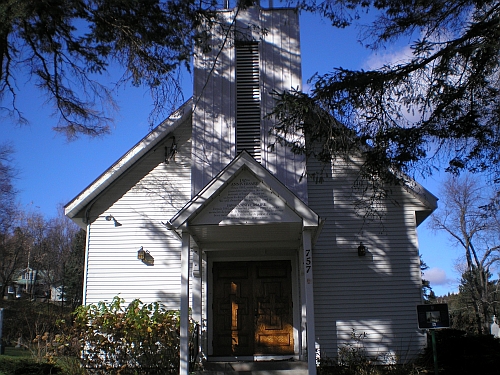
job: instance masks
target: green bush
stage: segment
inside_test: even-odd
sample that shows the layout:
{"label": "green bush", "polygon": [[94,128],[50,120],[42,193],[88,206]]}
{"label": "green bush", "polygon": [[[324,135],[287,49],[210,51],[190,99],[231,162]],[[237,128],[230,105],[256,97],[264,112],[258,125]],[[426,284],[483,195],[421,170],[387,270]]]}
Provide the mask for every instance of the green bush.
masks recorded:
{"label": "green bush", "polygon": [[[447,375],[468,375],[472,374],[491,375],[497,375],[500,371],[500,340],[490,335],[472,335],[468,334],[464,331],[452,329],[436,330],[436,340],[438,364],[442,374]],[[427,362],[430,363],[432,359],[432,345],[429,343],[426,354]]]}
{"label": "green bush", "polygon": [[177,374],[179,370],[179,312],[167,310],[158,303],[143,304],[138,300],[134,300],[128,306],[123,307],[124,300],[117,297],[109,304],[101,302],[96,305],[82,306],[76,310],[72,336],[61,336],[59,341],[65,344],[57,348],[60,354],[63,348],[81,353],[82,364],[90,372],[96,374]]}

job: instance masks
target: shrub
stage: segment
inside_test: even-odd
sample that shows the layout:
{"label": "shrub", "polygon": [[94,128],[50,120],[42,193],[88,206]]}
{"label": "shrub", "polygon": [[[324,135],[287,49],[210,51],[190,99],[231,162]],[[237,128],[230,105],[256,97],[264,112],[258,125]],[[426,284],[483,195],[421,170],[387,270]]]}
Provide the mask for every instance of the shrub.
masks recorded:
{"label": "shrub", "polygon": [[179,311],[168,311],[158,303],[143,304],[138,300],[132,301],[127,307],[123,307],[124,300],[116,296],[110,304],[101,302],[96,305],[82,306],[75,311],[74,333],[72,337],[66,336],[64,344],[61,348],[76,350],[80,351],[83,366],[95,374],[176,374],[179,370]]}
{"label": "shrub", "polygon": [[54,303],[22,300],[7,301],[3,300],[0,306],[4,308],[4,321],[3,338],[7,346],[14,346],[20,343],[23,348],[30,350],[32,354],[36,356],[40,359],[44,357],[42,338],[46,338],[55,334],[59,328],[57,324],[58,320],[72,317],[71,312],[68,308],[53,304]]}
{"label": "shrub", "polygon": [[370,358],[365,347],[365,341],[368,335],[367,333],[357,333],[355,329],[351,330],[351,340],[340,345],[338,349],[338,354],[336,358],[321,358],[318,370],[318,375],[414,375],[421,374],[422,368],[413,363],[398,364],[397,358],[394,354],[384,353],[373,358]]}
{"label": "shrub", "polygon": [[[474,335],[468,334],[464,331],[452,329],[436,330],[436,336],[437,356],[439,367],[444,370],[444,375],[468,375],[472,374],[491,375],[495,375],[499,373],[500,365],[500,340],[490,335]],[[432,358],[432,345],[429,343],[426,354],[427,362],[431,364]]]}

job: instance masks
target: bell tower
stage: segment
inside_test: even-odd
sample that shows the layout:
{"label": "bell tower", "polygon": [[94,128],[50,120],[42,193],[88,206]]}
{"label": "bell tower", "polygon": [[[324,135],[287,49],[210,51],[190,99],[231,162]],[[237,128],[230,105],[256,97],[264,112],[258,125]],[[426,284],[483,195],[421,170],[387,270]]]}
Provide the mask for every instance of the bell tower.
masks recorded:
{"label": "bell tower", "polygon": [[[192,195],[195,195],[244,149],[307,204],[306,179],[300,178],[305,169],[305,156],[293,154],[288,147],[276,144],[270,132],[274,120],[268,116],[274,106],[273,90],[279,92],[302,88],[298,14],[294,8],[264,8],[256,5],[246,9],[235,8],[220,10],[221,23],[210,31],[211,35],[200,51],[195,51],[194,70],[192,150],[193,155],[192,176]],[[299,134],[292,136],[301,138]]]}

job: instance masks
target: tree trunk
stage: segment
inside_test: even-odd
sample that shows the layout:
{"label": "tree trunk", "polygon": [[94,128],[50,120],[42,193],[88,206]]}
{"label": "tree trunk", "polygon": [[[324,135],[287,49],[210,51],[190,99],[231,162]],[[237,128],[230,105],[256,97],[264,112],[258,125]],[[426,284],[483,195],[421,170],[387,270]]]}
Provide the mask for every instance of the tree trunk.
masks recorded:
{"label": "tree trunk", "polygon": [[2,284],[0,288],[1,291],[0,298],[3,299],[5,295],[5,290],[6,292],[7,287],[6,283],[2,282]]}

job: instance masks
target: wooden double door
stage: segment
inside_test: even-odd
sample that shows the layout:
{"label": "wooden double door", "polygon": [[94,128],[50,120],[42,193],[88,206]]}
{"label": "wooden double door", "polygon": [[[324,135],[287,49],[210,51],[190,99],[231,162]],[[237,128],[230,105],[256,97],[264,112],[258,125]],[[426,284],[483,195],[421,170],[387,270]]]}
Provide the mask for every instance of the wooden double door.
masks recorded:
{"label": "wooden double door", "polygon": [[239,262],[213,262],[213,355],[218,356],[286,355],[294,353],[292,296],[291,277],[291,261],[255,261]]}

